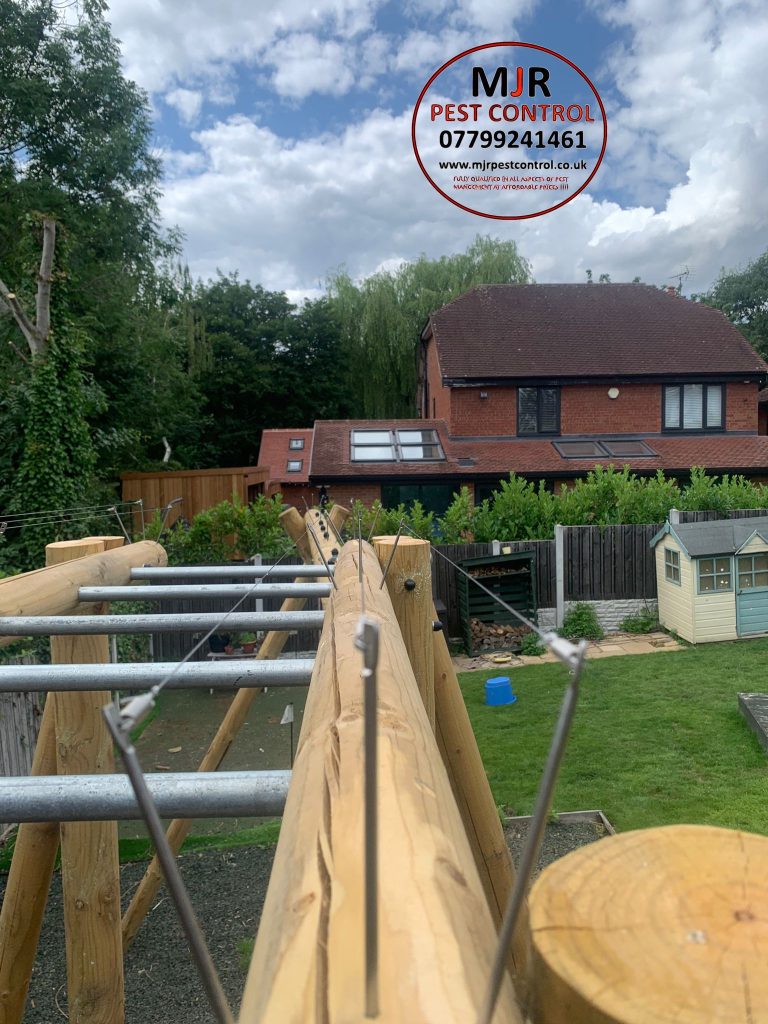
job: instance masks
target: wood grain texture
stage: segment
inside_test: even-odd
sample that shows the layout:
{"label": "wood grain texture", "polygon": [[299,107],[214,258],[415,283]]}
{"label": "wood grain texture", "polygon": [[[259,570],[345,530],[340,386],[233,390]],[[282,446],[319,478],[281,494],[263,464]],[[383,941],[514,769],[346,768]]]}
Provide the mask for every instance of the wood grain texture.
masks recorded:
{"label": "wood grain texture", "polygon": [[[206,772],[218,770],[247,717],[259,690],[250,688],[240,690],[234,697],[197,770]],[[163,877],[159,862],[155,856],[150,863],[123,917],[122,928],[124,949],[128,948],[133,941],[163,882]],[[314,546],[310,541],[304,520],[293,507],[281,515],[281,523],[307,564],[321,561]],[[269,631],[257,652],[257,660],[271,660],[279,657],[289,637],[289,632]],[[183,819],[174,819],[169,826],[166,835],[172,850],[177,854],[191,829],[192,821]],[[335,526],[340,530],[350,512],[341,506],[334,506],[330,515]],[[286,598],[281,606],[281,611],[300,611],[305,607],[306,598]],[[310,582],[309,578],[299,577],[295,582]],[[313,512],[311,520],[317,526],[317,514]],[[325,556],[330,558],[330,547],[326,545]]]}
{"label": "wood grain texture", "polygon": [[[485,770],[444,634],[438,632],[433,634],[435,684],[436,734],[439,747],[462,819],[495,926],[499,927],[515,881],[515,869]],[[529,935],[527,904],[523,909],[510,952],[510,968],[516,979],[516,989],[520,998],[524,1000],[527,971]]]}
{"label": "wood grain texture", "polygon": [[373,546],[383,571],[389,566],[385,582],[409,658],[430,724],[435,728],[435,688],[432,631],[433,613],[430,542],[410,537],[379,536],[373,538]]}
{"label": "wood grain texture", "polygon": [[[61,824],[61,865],[67,958],[67,990],[69,1018],[75,1024],[120,1024],[124,1019],[124,991],[122,943],[120,928],[120,881],[117,822],[69,822]],[[55,711],[56,757],[58,774],[92,774],[113,773],[115,769],[112,741],[103,719],[102,709],[110,696],[102,691],[51,693],[48,698]],[[108,635],[98,636],[64,636],[51,638],[51,657],[54,664],[105,664],[110,661]],[[46,553],[50,564],[78,557],[72,542],[48,545]],[[103,539],[92,538],[80,543],[82,549],[106,545]],[[87,606],[88,614],[101,614],[109,608],[105,604]],[[113,549],[122,545],[122,539],[109,540]]]}
{"label": "wood grain texture", "polygon": [[[272,875],[241,1008],[240,1024],[339,1024],[364,1020],[363,759],[361,656],[353,642],[361,610],[357,541],[344,547],[336,569],[337,590],[331,596],[318,652]],[[380,589],[381,571],[374,551],[364,544],[365,613],[381,624],[378,670],[379,974],[382,1024],[468,1024],[474,1021],[486,986],[496,940],[492,919],[386,588]],[[520,1023],[511,985],[506,979],[494,1021]]]}
{"label": "wood grain texture", "polygon": [[768,1014],[768,837],[704,826],[682,825],[621,834],[603,839],[556,862],[544,871],[531,892],[530,906],[533,947],[533,1020],[542,1024],[687,1024],[765,1024]]}

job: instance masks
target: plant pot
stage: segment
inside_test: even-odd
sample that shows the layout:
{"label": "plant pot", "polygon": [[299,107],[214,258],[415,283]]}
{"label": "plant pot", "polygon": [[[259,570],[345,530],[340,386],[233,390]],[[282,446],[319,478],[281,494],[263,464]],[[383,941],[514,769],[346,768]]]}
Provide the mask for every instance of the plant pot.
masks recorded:
{"label": "plant pot", "polygon": [[231,644],[227,644],[224,648],[224,653],[230,655],[234,654],[235,650],[234,646]]}
{"label": "plant pot", "polygon": [[229,635],[212,634],[208,641],[209,648],[212,653],[224,653],[227,644],[229,643],[230,639]]}
{"label": "plant pot", "polygon": [[242,643],[242,649],[243,653],[248,654],[254,653],[256,646],[256,641],[248,642]]}

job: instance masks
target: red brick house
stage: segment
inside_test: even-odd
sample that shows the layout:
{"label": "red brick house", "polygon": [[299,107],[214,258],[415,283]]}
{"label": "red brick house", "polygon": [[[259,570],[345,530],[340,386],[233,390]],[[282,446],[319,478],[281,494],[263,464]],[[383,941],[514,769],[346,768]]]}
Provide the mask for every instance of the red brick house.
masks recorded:
{"label": "red brick house", "polygon": [[318,503],[319,491],[309,483],[309,474],[313,443],[313,428],[304,429],[276,429],[263,431],[259,454],[259,465],[268,469],[268,477],[265,489],[267,496],[280,491],[286,503],[303,508],[305,500],[310,507]]}
{"label": "red brick house", "polygon": [[430,508],[442,509],[461,484],[469,485],[481,499],[512,471],[532,480],[545,479],[555,486],[584,475],[597,465],[627,465],[640,474],[666,473],[684,477],[695,464],[715,473],[741,473],[753,479],[768,479],[768,438],[758,431],[758,393],[768,378],[768,366],[719,311],[649,286],[632,284],[580,285],[500,285],[475,288],[433,313],[422,334],[418,407],[421,419],[390,421],[318,421],[315,425],[309,478],[316,485],[324,484],[335,501],[381,497],[386,506],[418,497]]}

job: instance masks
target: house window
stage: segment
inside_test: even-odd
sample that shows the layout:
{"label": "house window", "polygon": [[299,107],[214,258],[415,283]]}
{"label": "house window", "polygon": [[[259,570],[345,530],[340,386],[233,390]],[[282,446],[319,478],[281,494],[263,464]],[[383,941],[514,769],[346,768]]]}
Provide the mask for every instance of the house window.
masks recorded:
{"label": "house window", "polygon": [[407,462],[430,461],[444,461],[445,457],[436,430],[430,429],[400,429],[392,431],[375,431],[355,430],[351,432],[351,461],[396,461]]}
{"label": "house window", "polygon": [[742,590],[768,587],[768,554],[758,554],[750,556],[738,556],[738,588]]}
{"label": "house window", "polygon": [[707,384],[686,384],[684,385],[666,385],[663,392],[664,400],[663,426],[665,430],[720,430],[724,427],[723,406],[723,386]]}
{"label": "house window", "polygon": [[623,457],[652,458],[658,455],[642,440],[619,440],[594,441],[588,440],[564,440],[551,442],[556,451],[564,458],[573,459],[585,458],[598,459],[609,457]]}
{"label": "house window", "polygon": [[666,548],[664,549],[665,557],[665,579],[678,585],[681,585],[680,574],[680,559],[679,552]]}
{"label": "house window", "polygon": [[304,438],[290,438],[289,443],[289,450],[304,450]]}
{"label": "house window", "polygon": [[292,473],[301,472],[303,467],[303,460],[288,460],[287,465],[287,472]]}
{"label": "house window", "polygon": [[703,558],[698,560],[698,570],[699,592],[702,593],[718,591],[728,591],[732,590],[731,561],[730,557],[720,558]]}
{"label": "house window", "polygon": [[558,434],[560,427],[560,389],[556,387],[520,387],[518,391],[518,419],[517,434],[522,435],[549,434]]}

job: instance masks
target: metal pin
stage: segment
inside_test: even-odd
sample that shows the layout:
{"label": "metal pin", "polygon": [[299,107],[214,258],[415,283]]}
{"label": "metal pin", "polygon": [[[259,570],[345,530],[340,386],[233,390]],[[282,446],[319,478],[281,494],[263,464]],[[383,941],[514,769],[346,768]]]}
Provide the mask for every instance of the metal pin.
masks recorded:
{"label": "metal pin", "polygon": [[142,528],[142,538],[145,538],[146,534],[145,511],[143,498],[137,499],[140,509],[141,520]]}
{"label": "metal pin", "polygon": [[380,589],[382,589],[386,580],[390,567],[394,557],[405,522],[405,518],[403,517],[400,522],[391,553],[385,567],[381,583],[380,584]]}
{"label": "metal pin", "polygon": [[169,502],[163,509],[163,515],[161,525],[161,532],[165,530],[167,519],[172,509],[177,505],[183,503],[183,497],[179,497]]}
{"label": "metal pin", "polygon": [[365,615],[365,602],[363,572],[363,549],[362,526],[362,512],[358,512],[358,577],[360,586],[361,598],[361,614]]}
{"label": "metal pin", "polygon": [[123,712],[112,702],[102,709],[107,726],[120,752],[144,820],[160,862],[168,889],[173,900],[192,955],[205,990],[215,1019],[220,1024],[236,1024],[185,887],[159,815],[146,783],[135,749],[130,738],[130,730],[154,705],[154,691],[133,699]]}
{"label": "metal pin", "polygon": [[491,1024],[496,1004],[506,968],[507,954],[525,898],[529,883],[537,861],[550,807],[552,795],[567,742],[572,721],[579,695],[579,684],[588,645],[583,639],[578,646],[578,658],[571,675],[571,680],[564,697],[537,795],[534,812],[529,828],[528,837],[522,853],[514,887],[506,908],[500,932],[491,975],[482,1010],[478,1019],[478,1024]]}
{"label": "metal pin", "polygon": [[338,591],[338,587],[332,573],[321,547],[320,543],[310,522],[307,520],[306,526],[310,535],[314,541],[326,571],[333,585],[334,589]]}
{"label": "metal pin", "polygon": [[333,522],[329,515],[325,513],[326,522],[327,522],[334,534],[340,545],[343,546],[344,542],[340,532]]}
{"label": "metal pin", "polygon": [[376,509],[370,531],[368,535],[367,541],[369,544],[373,535],[375,527],[378,521],[382,506],[379,504],[378,508]]}
{"label": "metal pin", "polygon": [[379,624],[361,615],[357,629],[355,645],[363,654],[363,669],[361,675],[364,686],[364,815],[365,831],[364,836],[365,912],[365,1018],[376,1018],[379,1014],[378,941],[378,829],[377,806],[377,680],[376,671],[378,662]]}
{"label": "metal pin", "polygon": [[132,540],[126,528],[118,511],[116,506],[112,506],[109,511],[115,514],[123,533],[128,543],[131,544]]}

